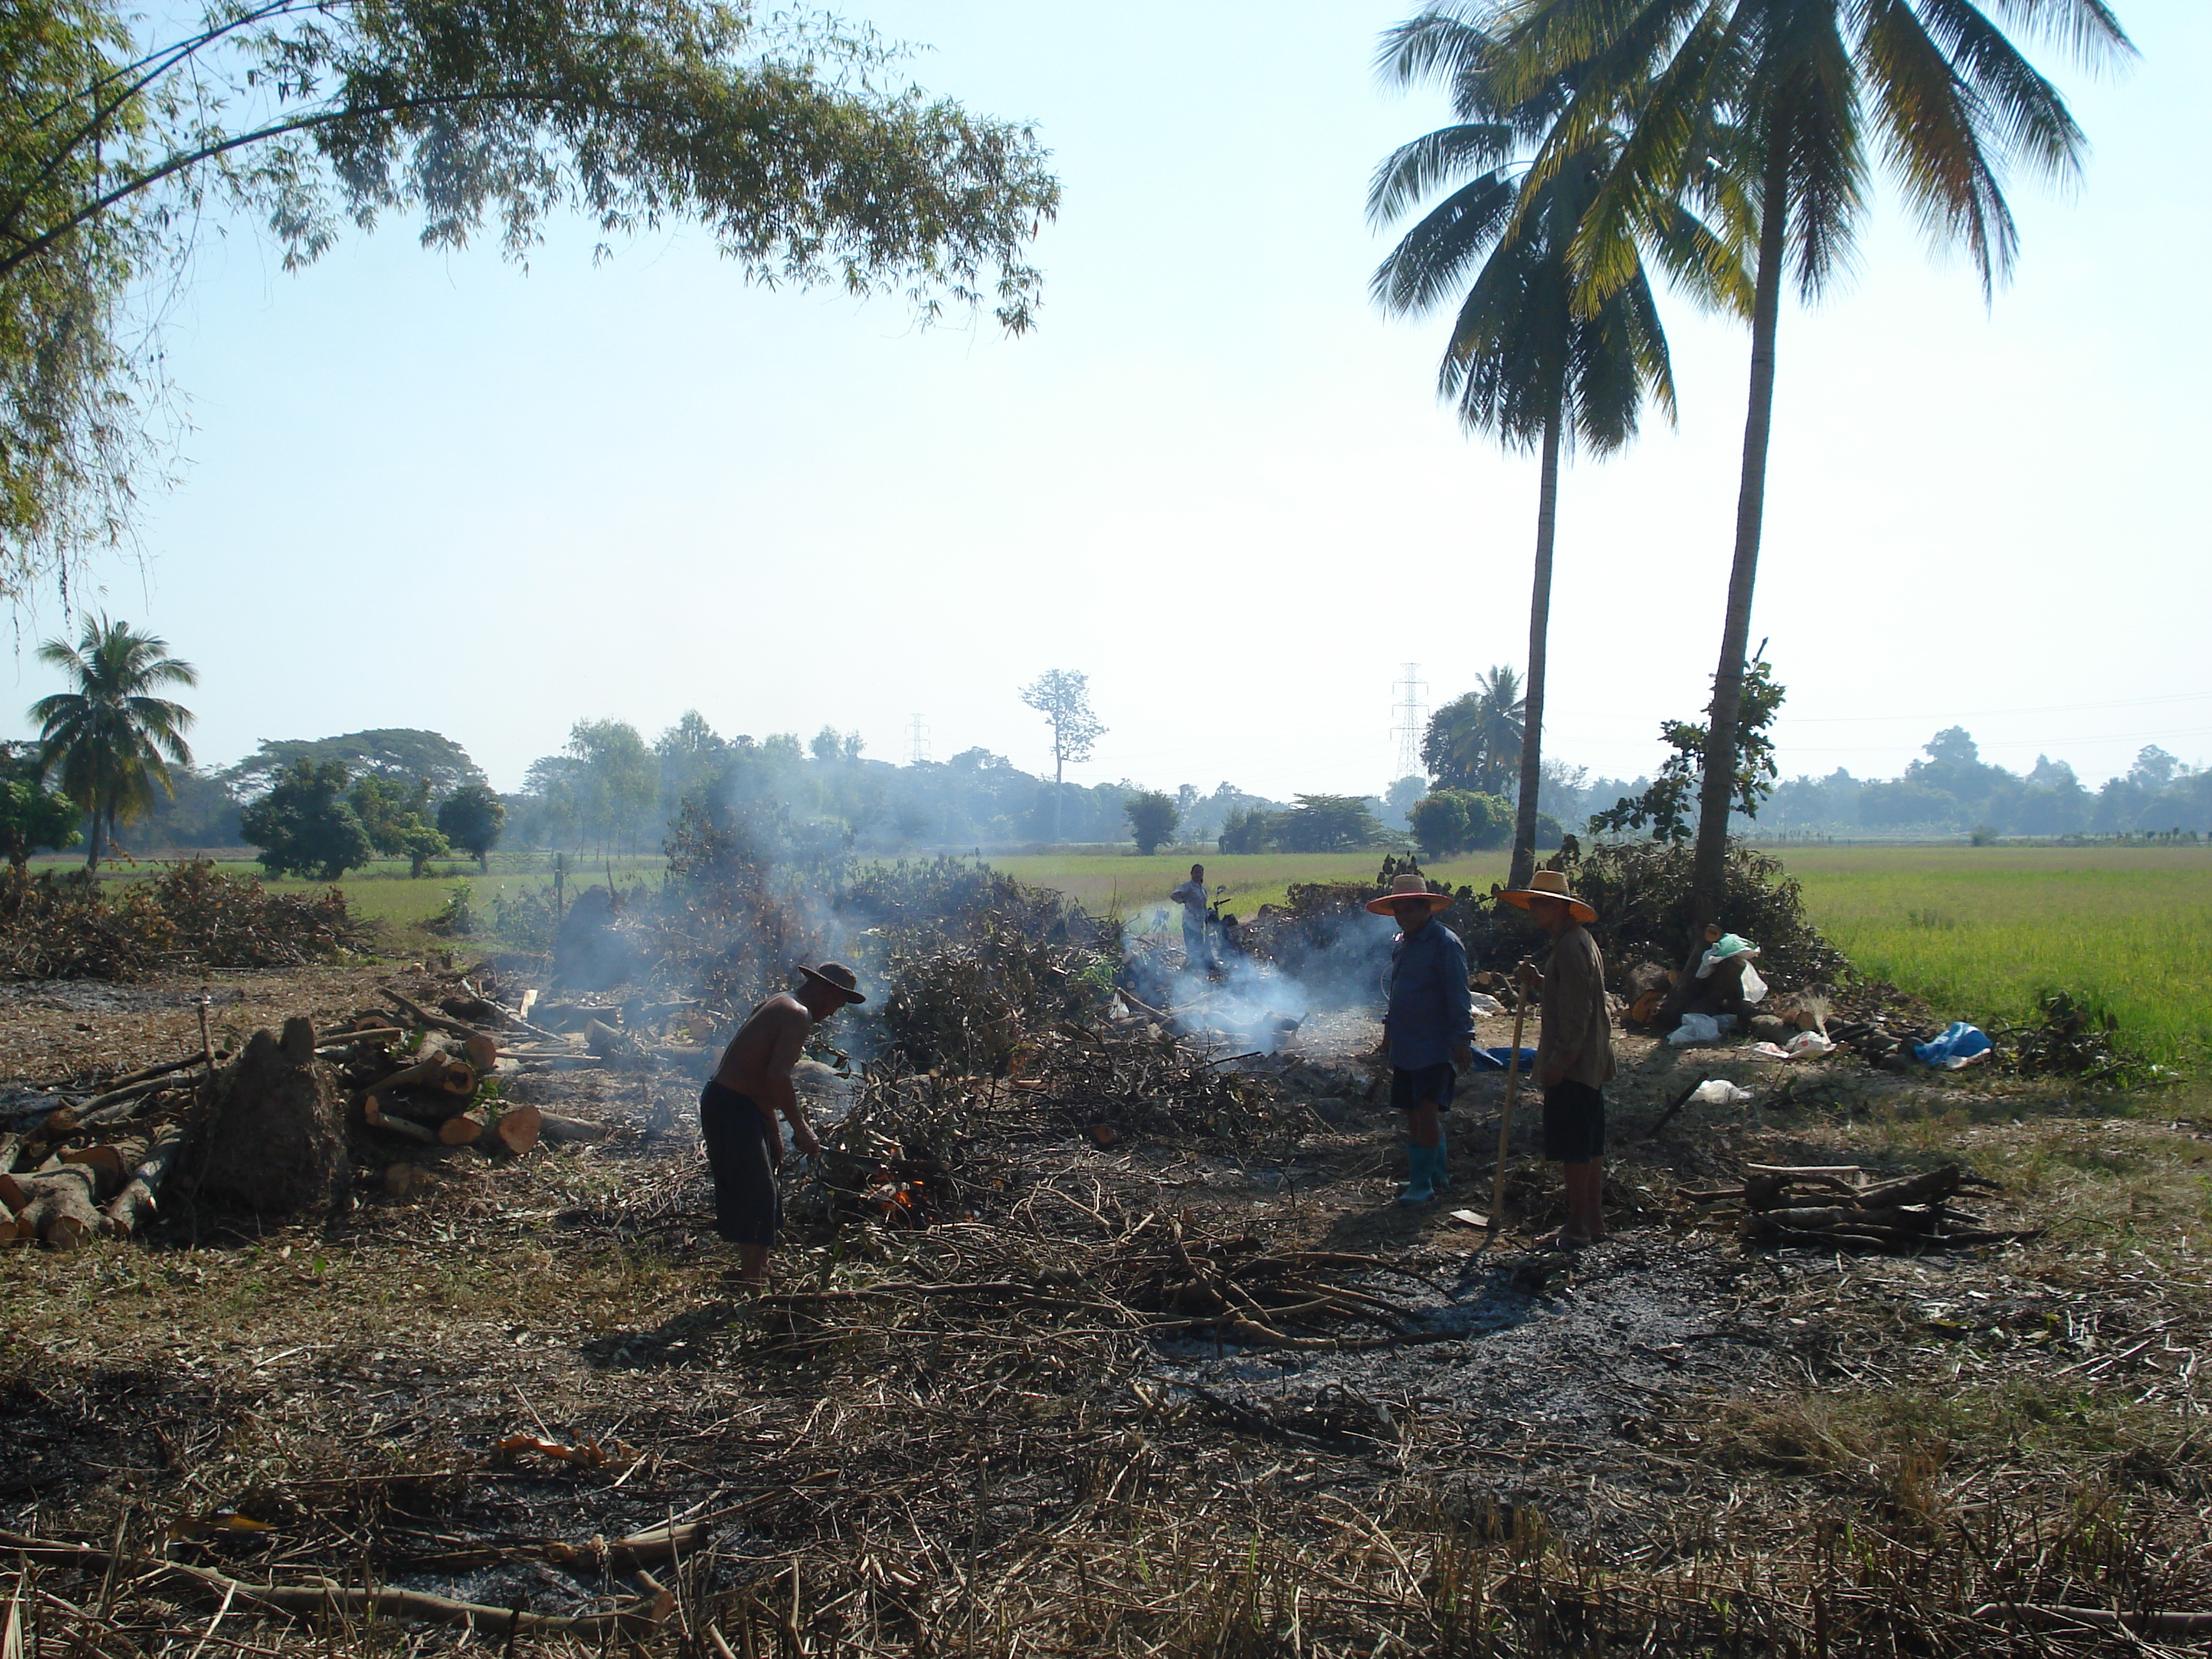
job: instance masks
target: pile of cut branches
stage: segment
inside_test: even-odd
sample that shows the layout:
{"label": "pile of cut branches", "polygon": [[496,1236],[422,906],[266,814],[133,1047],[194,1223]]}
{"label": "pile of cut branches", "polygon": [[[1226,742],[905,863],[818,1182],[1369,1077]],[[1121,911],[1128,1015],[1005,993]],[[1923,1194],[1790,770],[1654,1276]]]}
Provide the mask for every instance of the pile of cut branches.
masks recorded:
{"label": "pile of cut branches", "polygon": [[1917,1174],[1869,1184],[1855,1166],[1771,1166],[1752,1164],[1741,1186],[1685,1194],[1696,1203],[1722,1206],[1711,1213],[1740,1215],[1740,1234],[1747,1244],[1803,1246],[1825,1250],[1899,1252],[2021,1242],[2035,1233],[1992,1229],[1983,1218],[1952,1202],[1965,1187],[1994,1189],[1996,1183],[1969,1174],[1955,1164]]}
{"label": "pile of cut branches", "polygon": [[113,898],[82,873],[0,884],[0,976],[21,979],[67,978],[127,981],[163,968],[264,969],[300,966],[363,949],[369,943],[369,925],[351,915],[341,891],[333,888],[314,895],[272,894],[257,878],[228,876],[206,860],[166,866],[144,879],[124,883]]}

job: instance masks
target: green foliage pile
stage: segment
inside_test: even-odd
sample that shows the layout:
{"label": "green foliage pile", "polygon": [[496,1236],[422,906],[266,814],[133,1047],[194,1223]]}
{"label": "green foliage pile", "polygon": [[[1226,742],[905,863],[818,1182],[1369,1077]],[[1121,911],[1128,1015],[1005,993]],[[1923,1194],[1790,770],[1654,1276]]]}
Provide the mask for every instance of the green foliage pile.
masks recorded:
{"label": "green foliage pile", "polygon": [[[1684,959],[1692,920],[1692,847],[1666,841],[1604,842],[1583,856],[1571,878],[1575,890],[1597,909],[1599,919],[1592,929],[1613,973],[1645,959],[1674,966]],[[1808,918],[1800,886],[1778,859],[1732,842],[1726,865],[1719,925],[1759,946],[1759,974],[1778,989],[1838,982],[1851,976],[1850,963]]]}
{"label": "green foliage pile", "polygon": [[914,1071],[947,1068],[968,1074],[1002,1074],[1027,1034],[1103,1012],[1119,959],[1118,928],[1093,918],[1060,893],[1031,886],[987,867],[944,858],[865,866],[838,894],[835,908],[855,929],[863,973],[883,988],[882,1003],[867,1006],[861,1023],[879,1033],[884,1057]]}
{"label": "green foliage pile", "polygon": [[146,878],[106,888],[82,872],[0,884],[0,977],[132,980],[158,970],[204,968],[258,969],[297,966],[363,949],[369,932],[336,890],[309,896],[270,893],[257,879],[225,875],[205,860],[167,866]]}

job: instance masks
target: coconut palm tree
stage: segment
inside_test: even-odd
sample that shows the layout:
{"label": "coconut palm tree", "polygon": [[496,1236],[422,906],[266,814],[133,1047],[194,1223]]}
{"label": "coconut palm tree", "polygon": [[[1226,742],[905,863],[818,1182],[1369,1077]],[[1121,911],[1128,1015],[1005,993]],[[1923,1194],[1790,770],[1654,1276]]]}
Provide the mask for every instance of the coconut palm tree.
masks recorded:
{"label": "coconut palm tree", "polygon": [[1988,295],[2010,273],[2018,235],[2000,180],[2012,164],[2064,180],[2077,178],[2086,141],[2063,100],[1988,13],[2052,42],[2094,68],[2117,63],[2135,51],[2105,0],[1500,0],[1488,15],[1498,40],[1491,71],[1502,96],[1533,94],[1572,69],[1575,94],[1548,133],[1529,175],[1534,181],[1572,169],[1593,133],[1626,130],[1628,134],[1577,236],[1577,310],[1595,313],[1637,276],[1621,252],[1624,228],[1646,222],[1662,203],[1724,191],[1756,248],[1749,391],[1730,582],[1708,725],[1695,859],[1692,940],[1718,915],[1763,512],[1781,296],[1787,280],[1809,301],[1849,263],[1877,151],[1934,240],[1964,246]]}
{"label": "coconut palm tree", "polygon": [[1575,304],[1581,276],[1573,254],[1587,215],[1621,149],[1618,132],[1595,127],[1568,159],[1537,175],[1526,164],[1572,96],[1572,68],[1504,94],[1493,66],[1499,46],[1487,22],[1494,7],[1436,7],[1386,33],[1377,61],[1382,78],[1399,86],[1442,81],[1458,120],[1400,148],[1377,168],[1368,195],[1370,222],[1387,225],[1440,185],[1457,185],[1402,238],[1374,276],[1372,293],[1388,312],[1424,313],[1455,296],[1460,303],[1437,374],[1440,395],[1455,404],[1466,427],[1489,432],[1506,448],[1540,455],[1526,689],[1499,696],[1500,669],[1485,688],[1486,746],[1505,740],[1500,722],[1510,723],[1520,773],[1510,882],[1523,886],[1534,869],[1559,464],[1577,441],[1597,456],[1613,453],[1634,436],[1647,395],[1672,419],[1675,399],[1668,348],[1640,249],[1648,246],[1702,299],[1747,306],[1749,289],[1738,258],[1677,201],[1660,201],[1648,220],[1618,228],[1631,275],[1587,310]]}
{"label": "coconut palm tree", "polygon": [[151,810],[155,785],[173,795],[168,765],[190,765],[192,757],[183,735],[194,719],[191,710],[151,694],[165,685],[196,685],[198,674],[192,665],[168,656],[167,641],[103,617],[86,620],[77,646],[52,638],[39,647],[40,660],[66,672],[76,689],[48,696],[32,706],[29,717],[41,724],[40,763],[57,776],[61,791],[91,819],[87,867],[96,870],[118,826]]}

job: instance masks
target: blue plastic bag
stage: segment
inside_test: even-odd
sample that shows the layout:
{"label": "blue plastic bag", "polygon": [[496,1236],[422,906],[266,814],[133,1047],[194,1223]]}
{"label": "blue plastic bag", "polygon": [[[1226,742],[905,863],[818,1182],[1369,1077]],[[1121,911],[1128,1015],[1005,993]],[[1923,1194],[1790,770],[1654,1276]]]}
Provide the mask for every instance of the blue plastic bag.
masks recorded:
{"label": "blue plastic bag", "polygon": [[[1507,1070],[1514,1051],[1510,1046],[1499,1046],[1487,1048],[1478,1048],[1472,1049],[1474,1071],[1503,1071]],[[1536,1049],[1524,1047],[1519,1050],[1521,1071],[1525,1074],[1532,1068],[1536,1056]]]}
{"label": "blue plastic bag", "polygon": [[1954,1022],[1942,1033],[1927,1043],[1914,1045],[1914,1054],[1930,1066],[1955,1070],[1993,1048],[1992,1042],[1980,1029],[1964,1022]]}

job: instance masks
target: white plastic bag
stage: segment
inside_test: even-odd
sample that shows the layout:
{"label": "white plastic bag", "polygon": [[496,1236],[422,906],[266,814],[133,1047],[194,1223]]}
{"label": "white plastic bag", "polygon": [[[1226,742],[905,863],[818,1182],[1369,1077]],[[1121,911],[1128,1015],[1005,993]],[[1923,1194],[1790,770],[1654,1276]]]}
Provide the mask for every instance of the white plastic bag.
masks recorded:
{"label": "white plastic bag", "polygon": [[[1744,998],[1748,1003],[1756,1004],[1765,997],[1769,988],[1753,964],[1747,962],[1741,971],[1740,982]],[[1748,954],[1755,956],[1757,952],[1755,949]]]}
{"label": "white plastic bag", "polygon": [[1499,1000],[1485,994],[1473,992],[1470,995],[1471,1012],[1477,1017],[1497,1017],[1504,1015],[1510,1012]]}
{"label": "white plastic bag", "polygon": [[1689,1097],[1694,1102],[1708,1105],[1726,1106],[1740,1105],[1750,1103],[1754,1098],[1751,1091],[1725,1079],[1712,1079],[1700,1084]]}
{"label": "white plastic bag", "polygon": [[1784,1048],[1770,1042],[1762,1041],[1753,1045],[1748,1051],[1754,1056],[1761,1060],[1788,1060],[1791,1056]]}
{"label": "white plastic bag", "polygon": [[1817,1030],[1805,1030],[1791,1039],[1785,1048],[1790,1057],[1820,1057],[1832,1052],[1836,1046],[1832,1041]]}
{"label": "white plastic bag", "polygon": [[1683,1016],[1680,1023],[1667,1039],[1671,1046],[1686,1046],[1694,1043],[1717,1042],[1722,1032],[1721,1022],[1713,1016],[1688,1012]]}

